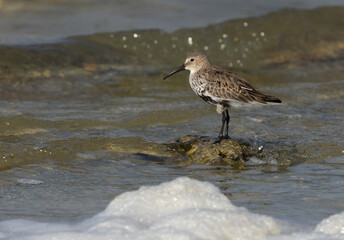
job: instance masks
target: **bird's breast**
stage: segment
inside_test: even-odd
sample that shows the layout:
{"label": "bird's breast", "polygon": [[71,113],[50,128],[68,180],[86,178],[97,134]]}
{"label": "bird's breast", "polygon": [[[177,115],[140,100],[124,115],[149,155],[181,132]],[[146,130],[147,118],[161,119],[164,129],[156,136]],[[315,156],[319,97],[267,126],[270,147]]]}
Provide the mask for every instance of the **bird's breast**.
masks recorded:
{"label": "bird's breast", "polygon": [[194,74],[190,74],[189,78],[189,82],[190,86],[195,93],[199,96],[203,94],[205,90],[206,84],[206,80],[202,78],[202,77],[195,73]]}

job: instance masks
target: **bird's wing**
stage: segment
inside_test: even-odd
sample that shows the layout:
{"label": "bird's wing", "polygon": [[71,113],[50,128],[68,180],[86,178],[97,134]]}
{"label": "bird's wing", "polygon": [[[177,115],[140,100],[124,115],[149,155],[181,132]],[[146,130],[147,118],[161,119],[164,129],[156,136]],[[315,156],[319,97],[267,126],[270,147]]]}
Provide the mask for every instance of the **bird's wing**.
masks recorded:
{"label": "bird's wing", "polygon": [[207,84],[205,87],[205,94],[210,94],[217,98],[225,100],[233,100],[245,103],[250,102],[254,102],[265,103],[262,97],[266,95],[265,94],[256,89],[249,83],[246,80],[235,74],[226,70],[216,67],[215,67],[203,73],[203,78],[207,80]]}

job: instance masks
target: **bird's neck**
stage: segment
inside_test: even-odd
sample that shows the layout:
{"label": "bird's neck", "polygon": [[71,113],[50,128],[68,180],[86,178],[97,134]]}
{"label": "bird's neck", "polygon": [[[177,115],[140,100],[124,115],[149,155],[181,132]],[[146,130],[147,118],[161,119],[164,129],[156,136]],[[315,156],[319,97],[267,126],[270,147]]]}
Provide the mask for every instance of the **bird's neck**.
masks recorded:
{"label": "bird's neck", "polygon": [[196,70],[190,70],[190,76],[194,74],[194,73],[198,71]]}

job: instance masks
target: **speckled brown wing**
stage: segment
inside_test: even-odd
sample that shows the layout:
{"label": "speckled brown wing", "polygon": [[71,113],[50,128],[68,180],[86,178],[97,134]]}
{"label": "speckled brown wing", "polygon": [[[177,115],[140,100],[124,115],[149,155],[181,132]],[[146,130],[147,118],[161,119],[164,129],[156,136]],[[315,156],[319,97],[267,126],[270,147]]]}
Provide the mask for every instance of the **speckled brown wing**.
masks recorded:
{"label": "speckled brown wing", "polygon": [[275,101],[273,102],[280,102],[280,100],[272,96],[269,96],[256,89],[249,83],[244,79],[237,75],[231,72],[215,66],[213,66],[203,73],[203,77],[207,80],[207,84],[205,87],[205,93],[212,95],[216,98],[222,99],[224,101],[236,101],[244,103],[255,102],[265,104],[270,99]]}

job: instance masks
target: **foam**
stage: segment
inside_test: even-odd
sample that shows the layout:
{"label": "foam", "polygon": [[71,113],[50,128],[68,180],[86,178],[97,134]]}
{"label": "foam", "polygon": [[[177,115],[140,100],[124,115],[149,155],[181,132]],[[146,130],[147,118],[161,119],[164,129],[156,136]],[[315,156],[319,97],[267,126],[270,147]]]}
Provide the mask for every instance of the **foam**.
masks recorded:
{"label": "foam", "polygon": [[0,238],[13,239],[107,239],[125,240],[130,239],[174,239],[178,240],[195,239],[313,239],[324,236],[328,239],[343,239],[344,213],[338,214],[324,220],[310,233],[293,233],[281,235],[283,225],[271,217],[252,213],[245,208],[234,206],[226,196],[221,193],[219,189],[212,184],[191,179],[186,177],[182,177],[156,186],[145,186],[135,191],[123,193],[115,198],[104,211],[82,222],[75,224],[45,223],[23,220],[13,220],[0,222]]}
{"label": "foam", "polygon": [[325,219],[318,224],[315,228],[313,232],[307,233],[292,233],[288,235],[279,235],[281,236],[271,238],[271,240],[295,240],[293,239],[302,240],[343,240],[344,238],[344,212],[341,212],[341,213],[333,215]]}

